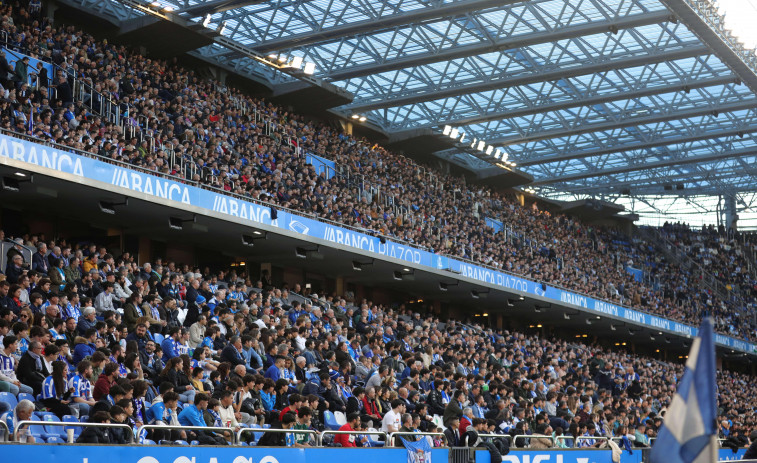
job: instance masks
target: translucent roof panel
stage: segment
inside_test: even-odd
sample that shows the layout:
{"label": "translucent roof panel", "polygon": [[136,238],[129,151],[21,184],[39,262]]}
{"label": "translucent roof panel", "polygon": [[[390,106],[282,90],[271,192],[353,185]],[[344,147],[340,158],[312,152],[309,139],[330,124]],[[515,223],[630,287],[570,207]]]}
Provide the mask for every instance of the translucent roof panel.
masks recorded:
{"label": "translucent roof panel", "polygon": [[[195,23],[203,18],[196,13],[204,6],[210,11],[210,30],[225,22],[224,36],[260,54],[302,58],[316,67],[314,77],[343,88],[355,95],[353,101],[330,110],[338,116],[364,115],[372,128],[402,139],[420,129],[440,134],[446,124],[504,151],[548,194],[613,195],[621,184],[654,194],[662,179],[681,179],[698,191],[757,189],[748,168],[757,135],[757,57],[746,53],[723,27],[723,20],[705,11],[701,0],[285,0],[257,3],[242,0],[217,9],[218,0],[165,0],[173,3],[182,19]],[[217,42],[192,53],[227,69],[261,79],[273,86],[292,80],[292,76],[272,71],[238,50]],[[465,163],[473,171],[486,164],[476,161]],[[459,159],[471,158],[460,148]]]}

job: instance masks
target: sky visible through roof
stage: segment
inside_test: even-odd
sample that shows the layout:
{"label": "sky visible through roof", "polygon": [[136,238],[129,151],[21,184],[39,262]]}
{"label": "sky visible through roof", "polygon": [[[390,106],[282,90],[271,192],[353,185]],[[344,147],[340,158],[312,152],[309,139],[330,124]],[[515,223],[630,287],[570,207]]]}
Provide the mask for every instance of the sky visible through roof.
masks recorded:
{"label": "sky visible through roof", "polygon": [[[716,210],[719,198],[715,197],[693,197],[685,198],[672,196],[637,199],[624,197],[616,199],[616,203],[624,205],[627,210],[632,210],[640,215],[639,225],[661,225],[666,221],[674,222],[679,221],[688,223],[693,226],[699,227],[704,224],[714,224],[718,222]],[[757,50],[757,0],[720,0],[717,2],[720,13],[725,15],[726,27],[732,30],[744,44],[746,49]],[[757,195],[753,193],[746,193],[737,196],[737,207],[739,211],[739,228],[757,230]]]}

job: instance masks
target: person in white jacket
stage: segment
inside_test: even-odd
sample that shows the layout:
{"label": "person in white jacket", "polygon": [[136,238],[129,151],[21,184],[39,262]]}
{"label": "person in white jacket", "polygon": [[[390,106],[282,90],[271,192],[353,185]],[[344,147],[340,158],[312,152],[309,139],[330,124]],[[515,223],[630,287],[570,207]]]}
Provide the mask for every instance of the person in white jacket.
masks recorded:
{"label": "person in white jacket", "polygon": [[188,343],[191,348],[195,349],[203,342],[207,326],[207,317],[204,315],[199,315],[199,316],[196,322],[190,326],[189,335],[190,335]]}

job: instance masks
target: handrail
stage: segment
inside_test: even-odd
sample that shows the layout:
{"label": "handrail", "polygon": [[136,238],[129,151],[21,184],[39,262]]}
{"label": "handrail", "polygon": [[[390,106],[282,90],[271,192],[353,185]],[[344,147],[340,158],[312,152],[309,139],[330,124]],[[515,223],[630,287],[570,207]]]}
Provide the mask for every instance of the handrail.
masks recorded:
{"label": "handrail", "polygon": [[568,448],[575,448],[576,440],[576,438],[572,436],[568,435],[562,435],[560,436],[554,436],[556,446],[558,445],[559,441],[572,440],[572,445]]}
{"label": "handrail", "polygon": [[172,425],[161,425],[155,424],[151,425],[147,424],[141,426],[136,429],[136,435],[139,436],[142,432],[150,429],[167,430],[175,429],[176,430],[193,430],[228,433],[231,437],[232,443],[234,442],[235,435],[232,428],[224,427],[196,426]]}
{"label": "handrail", "polygon": [[10,440],[12,436],[11,435],[10,430],[5,420],[0,420],[0,423],[5,430],[3,436],[4,434],[4,439],[9,440]]}
{"label": "handrail", "polygon": [[581,441],[600,440],[608,441],[609,439],[608,437],[604,436],[579,436],[575,438],[575,447],[580,447],[580,443]]}
{"label": "handrail", "polygon": [[129,426],[125,424],[97,423],[88,423],[84,422],[80,423],[72,422],[46,421],[25,420],[21,420],[14,430],[13,437],[14,442],[18,440],[18,434],[22,427],[29,425],[53,426],[70,427],[81,427],[104,428],[122,428],[128,430],[125,434],[129,436],[129,443],[134,443],[134,438],[133,429]]}
{"label": "handrail", "polygon": [[402,431],[397,431],[395,432],[389,433],[387,441],[393,445],[395,441],[394,438],[396,436],[410,435],[417,436],[437,436],[444,437],[444,434],[441,432],[424,432]]}
{"label": "handrail", "polygon": [[323,437],[326,435],[335,434],[362,435],[373,435],[384,436],[385,440],[388,438],[387,433],[383,431],[370,431],[366,430],[362,431],[350,431],[328,430],[324,430],[318,435],[319,439],[318,444],[321,447],[323,442]]}
{"label": "handrail", "polygon": [[236,444],[240,444],[242,434],[247,433],[255,433],[260,432],[264,433],[268,432],[279,433],[289,433],[302,434],[313,435],[316,441],[316,445],[320,447],[320,437],[316,431],[310,430],[287,429],[269,428],[251,428],[245,427],[238,430],[236,434]]}

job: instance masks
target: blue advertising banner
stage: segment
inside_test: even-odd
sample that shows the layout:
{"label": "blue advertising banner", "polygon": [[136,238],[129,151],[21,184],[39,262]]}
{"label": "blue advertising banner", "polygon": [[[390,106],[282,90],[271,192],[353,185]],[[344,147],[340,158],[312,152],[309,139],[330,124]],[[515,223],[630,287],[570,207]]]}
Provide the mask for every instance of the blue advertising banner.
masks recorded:
{"label": "blue advertising banner", "polygon": [[[407,461],[407,451],[402,448],[372,449],[354,448],[275,448],[238,446],[226,447],[147,446],[143,445],[123,446],[82,445],[68,444],[26,445],[0,442],[0,448],[4,461],[32,461],[36,463],[98,463],[102,462],[121,463],[352,463],[357,460],[363,463],[381,463],[390,462],[403,463]],[[502,458],[502,462],[513,463],[611,463],[611,450],[512,450]],[[624,450],[619,463],[641,463],[643,450],[635,448],[632,454]],[[742,449],[735,453],[729,449],[720,449],[718,461],[737,460],[742,458],[746,450]],[[431,450],[431,463],[446,463],[448,459],[448,448],[436,448]],[[483,450],[476,452],[476,463],[490,463],[489,451]]]}
{"label": "blue advertising banner", "polygon": [[[105,462],[116,463],[353,463],[357,461],[364,463],[384,463],[388,462],[405,463],[407,459],[407,451],[403,448],[379,449],[347,448],[281,448],[234,446],[225,447],[149,446],[140,445],[128,446],[113,446],[62,444],[37,445],[0,444],[3,461],[33,461],[37,463],[100,463]],[[448,463],[448,449],[431,449],[431,463]],[[486,461],[481,463],[488,463],[488,452],[478,452],[487,456]]]}
{"label": "blue advertising banner", "polygon": [[[600,315],[609,315],[639,325],[687,336],[696,336],[697,328],[684,324],[548,285],[498,271],[388,240],[383,243],[369,231],[359,232],[285,211],[278,211],[276,220],[272,220],[270,207],[190,185],[129,169],[73,153],[0,134],[0,164],[9,159],[25,163],[31,171],[37,166],[87,179],[89,185],[108,184],[176,203],[176,207],[193,206],[247,222],[251,226],[261,224],[303,235],[304,239],[314,238],[342,245],[364,253],[393,258],[421,267],[452,272],[466,278],[508,290],[534,295],[561,303],[576,306]],[[739,351],[757,353],[755,344],[723,335],[716,335],[716,343]]]}
{"label": "blue advertising banner", "polygon": [[[610,450],[542,450],[538,451],[522,450],[512,450],[506,455],[502,456],[503,463],[612,463]],[[489,463],[489,459],[485,452],[481,452],[476,455],[476,463]],[[621,460],[621,463],[640,463],[633,460],[627,462]],[[640,451],[635,453],[641,455]]]}

